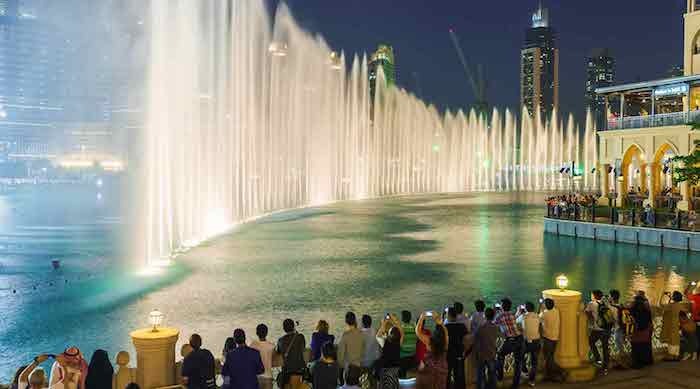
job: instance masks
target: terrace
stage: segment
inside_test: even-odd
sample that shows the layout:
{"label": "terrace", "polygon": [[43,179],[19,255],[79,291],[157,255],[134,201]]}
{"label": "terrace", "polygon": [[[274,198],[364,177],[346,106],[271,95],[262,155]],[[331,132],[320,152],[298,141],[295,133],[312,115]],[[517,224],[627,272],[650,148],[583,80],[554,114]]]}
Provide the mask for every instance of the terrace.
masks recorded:
{"label": "terrace", "polygon": [[637,129],[685,125],[700,119],[700,75],[694,75],[651,81],[634,83],[596,89],[596,93],[605,96],[606,104],[607,126],[598,131]]}

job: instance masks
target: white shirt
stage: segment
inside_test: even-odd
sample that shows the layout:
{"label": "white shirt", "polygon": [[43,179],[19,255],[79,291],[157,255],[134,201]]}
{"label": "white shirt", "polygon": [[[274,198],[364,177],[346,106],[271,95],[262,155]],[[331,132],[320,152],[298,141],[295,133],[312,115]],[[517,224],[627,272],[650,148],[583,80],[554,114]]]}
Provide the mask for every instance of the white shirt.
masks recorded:
{"label": "white shirt", "polygon": [[77,369],[71,368],[64,369],[58,362],[54,362],[51,371],[49,389],[77,389],[81,381],[81,371]]}
{"label": "white shirt", "polygon": [[264,373],[259,376],[265,378],[273,378],[272,373],[272,358],[275,346],[271,342],[267,341],[255,341],[251,343],[250,347],[258,351],[259,351],[265,369]]}
{"label": "white shirt", "polygon": [[527,314],[521,315],[516,319],[516,323],[522,328],[523,334],[526,340],[529,342],[540,339],[540,317],[536,313],[532,312],[528,312]]}
{"label": "white shirt", "polygon": [[542,320],[543,337],[549,340],[555,341],[559,341],[560,325],[560,317],[559,312],[557,308],[552,309],[543,311],[540,316]]}
{"label": "white shirt", "polygon": [[599,303],[595,300],[590,302],[590,303],[586,305],[585,312],[589,312],[591,314],[592,320],[592,322],[589,318],[589,329],[594,330],[603,330],[597,325],[598,317]]}

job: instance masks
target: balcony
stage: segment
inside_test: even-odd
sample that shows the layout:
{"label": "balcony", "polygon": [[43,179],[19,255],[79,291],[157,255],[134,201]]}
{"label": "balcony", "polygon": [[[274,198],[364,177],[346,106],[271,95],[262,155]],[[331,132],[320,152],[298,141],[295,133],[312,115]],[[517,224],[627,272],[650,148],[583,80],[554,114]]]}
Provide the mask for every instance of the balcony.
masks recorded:
{"label": "balcony", "polygon": [[650,128],[683,125],[700,120],[700,111],[694,111],[686,112],[679,112],[640,116],[635,116],[610,119],[607,122],[607,127],[598,131]]}

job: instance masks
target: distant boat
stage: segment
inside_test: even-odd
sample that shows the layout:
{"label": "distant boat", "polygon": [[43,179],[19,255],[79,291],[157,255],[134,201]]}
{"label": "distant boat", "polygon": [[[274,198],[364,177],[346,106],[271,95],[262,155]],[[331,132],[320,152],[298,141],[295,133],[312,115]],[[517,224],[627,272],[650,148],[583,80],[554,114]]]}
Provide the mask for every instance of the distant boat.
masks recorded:
{"label": "distant boat", "polygon": [[51,262],[54,270],[55,270],[59,269],[61,265],[60,260],[55,259]]}

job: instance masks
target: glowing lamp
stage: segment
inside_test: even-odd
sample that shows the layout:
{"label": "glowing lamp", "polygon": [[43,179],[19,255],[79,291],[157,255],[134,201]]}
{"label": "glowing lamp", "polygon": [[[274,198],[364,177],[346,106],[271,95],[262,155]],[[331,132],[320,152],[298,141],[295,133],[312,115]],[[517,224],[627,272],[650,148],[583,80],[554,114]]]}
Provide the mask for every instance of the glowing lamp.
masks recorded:
{"label": "glowing lamp", "polygon": [[149,321],[150,323],[153,327],[153,332],[157,332],[159,327],[162,323],[164,317],[163,313],[156,309],[149,313]]}
{"label": "glowing lamp", "polygon": [[556,283],[560,290],[564,291],[568,286],[569,282],[568,278],[563,274],[560,274],[556,279]]}

